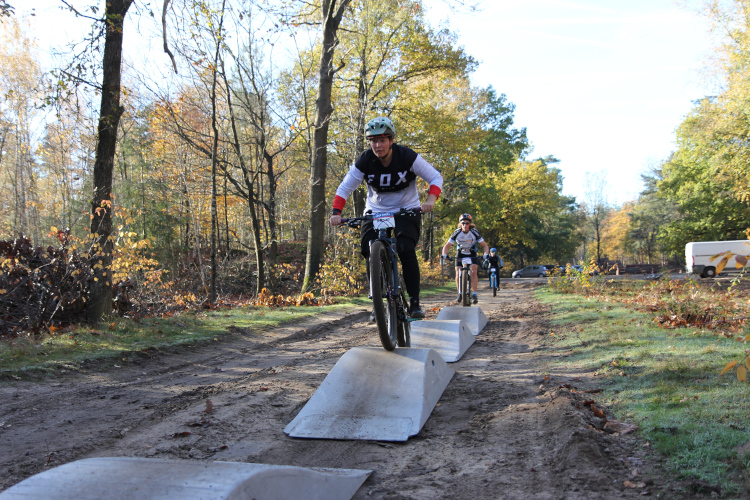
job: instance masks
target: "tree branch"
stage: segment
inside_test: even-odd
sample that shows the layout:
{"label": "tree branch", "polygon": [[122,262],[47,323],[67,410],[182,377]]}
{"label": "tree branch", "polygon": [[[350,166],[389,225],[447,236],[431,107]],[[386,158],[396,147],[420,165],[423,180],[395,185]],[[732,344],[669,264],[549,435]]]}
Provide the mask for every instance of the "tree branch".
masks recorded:
{"label": "tree branch", "polygon": [[164,51],[170,58],[172,62],[175,73],[178,74],[178,72],[175,59],[172,53],[168,47],[167,26],[166,20],[166,16],[169,4],[171,0],[164,0],[163,10],[162,17],[163,39],[163,47]]}
{"label": "tree branch", "polygon": [[96,18],[83,14],[76,9],[65,0],[61,0],[62,3],[66,6],[67,6],[70,11],[74,12],[77,16],[89,19],[98,22],[104,22],[104,18]]}

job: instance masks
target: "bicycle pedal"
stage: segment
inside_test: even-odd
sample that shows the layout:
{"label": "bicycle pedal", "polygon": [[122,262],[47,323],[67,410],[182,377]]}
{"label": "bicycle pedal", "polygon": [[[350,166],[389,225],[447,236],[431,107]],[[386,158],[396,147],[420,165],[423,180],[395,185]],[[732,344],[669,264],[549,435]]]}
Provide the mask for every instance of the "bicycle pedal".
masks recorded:
{"label": "bicycle pedal", "polygon": [[407,318],[407,322],[421,321],[425,318]]}

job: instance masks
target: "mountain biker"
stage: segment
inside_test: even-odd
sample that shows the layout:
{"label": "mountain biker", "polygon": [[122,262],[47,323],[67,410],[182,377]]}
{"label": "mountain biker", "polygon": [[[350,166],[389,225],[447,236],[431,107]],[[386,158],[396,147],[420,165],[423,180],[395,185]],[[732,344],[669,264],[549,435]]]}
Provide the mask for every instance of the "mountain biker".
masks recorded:
{"label": "mountain biker", "polygon": [[494,248],[490,248],[490,254],[488,259],[484,261],[483,266],[484,269],[496,268],[498,271],[503,268],[503,262],[499,255],[497,255],[497,249],[493,247]]}
{"label": "mountain biker", "polygon": [[[431,212],[441,192],[443,180],[441,174],[420,155],[407,147],[394,143],[396,132],[393,122],[388,117],[378,117],[369,121],[364,129],[371,148],[360,155],[338,186],[332,208],[331,225],[335,226],[341,223],[340,215],[349,196],[364,181],[368,185],[365,214],[397,211],[402,208],[411,209],[421,208],[423,213]],[[416,255],[416,246],[421,230],[421,218],[417,216],[396,216],[395,223],[396,251],[401,262],[405,286],[410,299],[409,311],[412,318],[425,318],[419,303],[420,281],[420,270]],[[365,221],[361,227],[361,252],[367,261],[368,281],[369,268],[370,242],[378,237],[371,221]],[[429,184],[428,197],[421,205],[416,180],[418,176]],[[373,313],[370,320],[374,321]]]}
{"label": "mountain biker", "polygon": [[477,293],[478,279],[477,270],[479,261],[476,250],[478,243],[482,246],[484,253],[484,260],[488,260],[489,247],[476,229],[476,227],[472,222],[471,214],[465,213],[459,217],[459,223],[458,228],[453,232],[443,248],[442,253],[442,258],[446,260],[450,247],[455,244],[457,245],[457,252],[455,260],[455,264],[457,269],[456,275],[456,283],[458,294],[456,302],[461,302],[462,298],[460,292],[460,275],[458,268],[462,267],[461,259],[471,257],[472,261],[470,269],[472,296],[472,300],[475,305],[478,301]]}

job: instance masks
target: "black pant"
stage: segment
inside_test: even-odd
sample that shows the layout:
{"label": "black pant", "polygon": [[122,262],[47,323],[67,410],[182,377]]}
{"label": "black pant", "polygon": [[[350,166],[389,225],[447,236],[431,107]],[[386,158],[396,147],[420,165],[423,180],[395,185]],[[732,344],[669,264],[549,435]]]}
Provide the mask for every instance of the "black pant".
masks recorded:
{"label": "black pant", "polygon": [[[420,289],[420,271],[416,253],[416,247],[421,231],[421,218],[418,214],[414,216],[395,216],[396,250],[401,263],[405,287],[410,298],[418,300]],[[361,252],[367,261],[368,279],[369,273],[370,241],[378,239],[378,232],[374,230],[372,221],[365,221],[361,227]]]}

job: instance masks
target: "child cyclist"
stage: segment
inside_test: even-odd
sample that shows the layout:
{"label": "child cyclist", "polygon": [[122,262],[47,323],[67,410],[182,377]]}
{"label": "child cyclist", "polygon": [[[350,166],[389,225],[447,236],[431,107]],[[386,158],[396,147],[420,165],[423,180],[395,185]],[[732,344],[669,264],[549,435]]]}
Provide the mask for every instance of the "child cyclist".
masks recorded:
{"label": "child cyclist", "polygon": [[[456,269],[462,267],[461,259],[470,257],[472,261],[470,269],[472,296],[472,300],[475,305],[478,301],[477,293],[478,279],[477,271],[479,260],[476,251],[477,243],[482,246],[485,260],[488,258],[489,248],[487,244],[476,229],[470,214],[464,213],[459,218],[459,223],[458,228],[453,232],[443,248],[442,253],[442,258],[446,260],[449,249],[453,244],[457,245],[457,252],[455,260]],[[456,271],[456,285],[458,293],[457,302],[460,302],[462,298],[460,294],[460,273]]]}
{"label": "child cyclist", "polygon": [[493,247],[494,248],[490,248],[490,254],[488,259],[486,259],[483,265],[484,269],[496,268],[498,271],[503,268],[503,262],[499,255],[497,255],[497,249]]}

